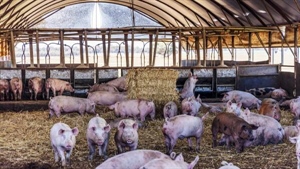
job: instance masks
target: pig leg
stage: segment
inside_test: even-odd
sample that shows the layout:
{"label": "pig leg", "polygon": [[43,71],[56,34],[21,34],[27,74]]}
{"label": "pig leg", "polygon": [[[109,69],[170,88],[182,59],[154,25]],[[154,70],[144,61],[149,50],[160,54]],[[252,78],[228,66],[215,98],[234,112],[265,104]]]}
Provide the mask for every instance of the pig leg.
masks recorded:
{"label": "pig leg", "polygon": [[108,140],[109,139],[107,139],[104,144],[105,145],[102,145],[99,149],[99,153],[100,157],[102,154],[105,160],[108,158],[107,154],[106,150],[107,152]]}
{"label": "pig leg", "polygon": [[58,148],[58,153],[62,163],[62,166],[66,166],[66,161],[65,157],[64,152],[62,149]]}
{"label": "pig leg", "polygon": [[56,95],[56,89],[54,87],[50,89],[52,89],[53,96],[55,97]]}
{"label": "pig leg", "polygon": [[123,151],[123,146],[122,148],[121,144],[117,144],[118,155],[119,153],[120,155]]}
{"label": "pig leg", "polygon": [[198,152],[199,154],[200,150],[201,137],[196,137],[196,152]]}
{"label": "pig leg", "polygon": [[30,100],[33,100],[33,90],[31,89],[29,89],[30,96]]}
{"label": "pig leg", "polygon": [[59,156],[57,148],[53,145],[52,146],[54,152],[55,162],[58,162],[59,160]]}
{"label": "pig leg", "polygon": [[[94,145],[88,141],[89,154],[88,159],[91,160],[92,160],[95,152],[95,145]],[[100,150],[99,149],[99,151],[100,151]]]}
{"label": "pig leg", "polygon": [[34,90],[34,99],[37,100],[37,96],[38,92],[37,90]]}
{"label": "pig leg", "polygon": [[170,147],[171,146],[170,143],[170,138],[166,135],[165,134],[165,139],[166,151],[168,155]]}
{"label": "pig leg", "polygon": [[177,140],[178,139],[171,139],[170,142],[170,148],[168,154],[171,154],[173,150],[174,146],[175,147]]}
{"label": "pig leg", "polygon": [[151,120],[154,120],[155,116],[155,113],[153,112],[150,113]]}
{"label": "pig leg", "polygon": [[49,88],[46,88],[46,96],[49,101],[50,96],[49,98],[49,91],[50,93],[49,89],[50,90]]}
{"label": "pig leg", "polygon": [[192,144],[191,137],[189,137],[188,139],[187,137],[189,148],[189,150],[192,150]]}
{"label": "pig leg", "polygon": [[70,157],[72,153],[73,148],[72,150],[71,148],[71,150],[66,152],[66,160],[67,164],[68,164],[72,163],[70,161]]}

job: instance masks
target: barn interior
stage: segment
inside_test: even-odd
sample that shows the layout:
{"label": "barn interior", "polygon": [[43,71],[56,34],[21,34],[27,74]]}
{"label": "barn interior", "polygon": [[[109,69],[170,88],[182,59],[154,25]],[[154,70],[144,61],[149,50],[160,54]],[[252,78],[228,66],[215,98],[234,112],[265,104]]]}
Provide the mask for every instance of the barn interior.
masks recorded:
{"label": "barn interior", "polygon": [[[72,95],[77,97],[86,97],[86,93],[90,85],[97,83],[104,83],[122,76],[133,70],[139,71],[162,70],[160,74],[156,72],[157,78],[145,78],[145,83],[156,83],[164,74],[164,70],[175,70],[179,75],[174,85],[177,91],[181,91],[190,71],[199,78],[194,91],[196,97],[199,93],[204,102],[220,102],[223,94],[227,91],[266,87],[284,88],[292,99],[300,95],[299,54],[299,43],[300,33],[299,28],[300,0],[251,0],[189,0],[185,1],[173,0],[100,0],[82,1],[78,0],[56,1],[26,0],[28,1],[2,0],[0,4],[0,79],[9,79],[16,77],[22,79],[24,85],[23,100],[19,101],[0,101],[0,107],[1,115],[4,119],[3,128],[7,128],[6,132],[1,133],[2,150],[0,154],[0,164],[6,168],[55,168],[59,167],[54,162],[50,144],[37,142],[45,151],[34,148],[39,153],[27,151],[32,144],[24,143],[26,148],[18,150],[12,145],[7,145],[4,139],[8,134],[18,127],[13,125],[19,120],[8,121],[4,120],[17,116],[22,112],[21,121],[25,119],[35,122],[37,126],[41,125],[36,119],[47,122],[48,127],[58,120],[67,121],[73,126],[81,124],[83,134],[86,124],[92,115],[86,115],[81,119],[68,114],[63,118],[46,120],[48,104],[48,100],[43,100],[41,95],[38,101],[31,101],[28,86],[28,79],[37,76],[44,78],[57,78],[71,82],[75,90]],[[223,147],[212,149],[211,144],[210,125],[213,114],[206,123],[205,136],[203,140],[203,150],[198,153],[188,150],[187,145],[180,141],[177,150],[187,156],[186,160],[190,162],[196,155],[200,155],[200,161],[196,168],[218,168],[222,160],[229,160],[243,168],[295,168],[297,160],[294,154],[294,145],[286,141],[278,145],[261,146],[247,149],[245,154],[241,155],[235,152],[233,148],[228,150]],[[87,162],[85,149],[84,136],[79,139],[82,147],[78,147],[78,153],[74,155],[75,163],[71,168],[94,168],[104,160]],[[152,141],[141,138],[141,148],[164,149],[161,133],[152,135],[147,128],[141,128],[141,136],[144,132]],[[290,125],[293,117],[288,110],[284,110],[282,125]],[[149,126],[161,126],[163,120],[160,116],[158,120],[146,122],[146,126],[152,131],[157,129]],[[108,119],[112,118],[112,112],[100,106],[98,112]],[[47,142],[48,136],[48,131],[44,131],[42,141]],[[108,152],[113,155],[116,149],[112,145]],[[23,128],[29,129],[27,124],[25,120]],[[250,164],[255,161],[261,161],[256,164]],[[30,139],[31,135],[25,135],[29,138],[19,139]],[[35,124],[28,125],[35,128]],[[65,95],[71,95],[66,91]]]}

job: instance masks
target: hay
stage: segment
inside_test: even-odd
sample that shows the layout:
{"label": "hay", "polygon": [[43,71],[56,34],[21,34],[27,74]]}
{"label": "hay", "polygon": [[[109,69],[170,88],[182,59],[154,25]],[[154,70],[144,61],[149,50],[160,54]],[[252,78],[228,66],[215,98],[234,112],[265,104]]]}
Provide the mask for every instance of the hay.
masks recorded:
{"label": "hay", "polygon": [[[67,124],[72,128],[76,126],[79,128],[79,134],[76,139],[76,146],[71,156],[71,165],[65,168],[82,169],[93,169],[104,161],[97,154],[92,162],[87,160],[88,154],[88,148],[86,138],[86,129],[88,122],[95,115],[87,114],[81,117],[76,113],[63,115],[59,118],[54,118],[48,119],[48,110],[44,111],[23,112],[19,113],[11,112],[1,113],[0,116],[1,121],[0,126],[1,130],[0,135],[0,163],[1,169],[22,168],[40,169],[57,168],[61,168],[60,165],[54,162],[54,155],[51,148],[49,135],[51,126],[57,122],[63,122]],[[204,122],[205,128],[203,136],[201,140],[200,152],[198,153],[189,149],[186,139],[182,140],[178,140],[175,146],[174,151],[178,153],[182,152],[185,160],[191,162],[197,155],[201,158],[194,169],[206,168],[207,169],[212,169],[220,167],[223,160],[233,163],[243,169],[248,168],[280,169],[296,168],[297,162],[295,155],[295,145],[286,140],[282,143],[277,145],[271,145],[246,148],[243,153],[236,153],[234,147],[228,149],[224,146],[220,146],[212,148],[211,124],[214,116],[210,114]],[[145,128],[140,128],[138,132],[139,134],[139,142],[138,149],[151,149],[165,152],[164,138],[161,129],[163,122],[162,117],[152,121],[146,121]],[[108,156],[111,157],[115,155],[117,151],[113,137],[117,129],[113,127],[108,147]],[[283,110],[281,124],[286,125],[291,125],[292,121],[292,117],[291,113]],[[112,111],[106,112],[100,109],[96,112],[108,121],[115,118]],[[195,139],[192,139],[193,147],[195,147]],[[202,111],[201,116],[205,113]]]}
{"label": "hay", "polygon": [[143,99],[152,100],[155,104],[157,110],[162,110],[163,106],[169,101],[173,101],[178,104],[179,98],[178,92],[176,90],[176,82],[178,78],[178,71],[169,69],[159,69],[142,68],[138,69],[130,69],[126,76],[126,80],[128,88],[128,98],[133,99]]}

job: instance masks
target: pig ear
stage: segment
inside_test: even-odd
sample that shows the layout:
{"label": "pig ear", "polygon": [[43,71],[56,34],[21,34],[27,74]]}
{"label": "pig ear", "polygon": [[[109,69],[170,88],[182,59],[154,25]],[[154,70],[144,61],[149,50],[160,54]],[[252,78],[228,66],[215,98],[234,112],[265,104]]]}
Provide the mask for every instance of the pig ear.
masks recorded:
{"label": "pig ear", "polygon": [[79,131],[77,127],[76,127],[72,129],[72,133],[76,136],[78,135]]}
{"label": "pig ear", "polygon": [[258,129],[258,126],[251,124],[251,128],[254,130]]}
{"label": "pig ear", "polygon": [[199,156],[195,156],[197,157],[188,165],[188,169],[193,169],[196,165],[199,160]]}
{"label": "pig ear", "polygon": [[118,129],[124,129],[125,127],[125,123],[123,121],[123,120],[119,122]]}
{"label": "pig ear", "polygon": [[247,107],[244,111],[245,114],[248,115],[250,114],[250,111]]}
{"label": "pig ear", "polygon": [[108,133],[111,129],[110,125],[108,124],[104,127],[104,131]]}
{"label": "pig ear", "polygon": [[176,157],[176,154],[177,153],[173,152],[170,154],[170,157],[173,161]]}
{"label": "pig ear", "polygon": [[227,103],[227,105],[231,106],[232,105],[232,101],[230,99]]}
{"label": "pig ear", "polygon": [[242,103],[240,101],[238,104],[237,102],[237,107],[241,108],[242,107]]}
{"label": "pig ear", "polygon": [[169,120],[168,116],[166,119],[165,117],[165,122],[168,122]]}
{"label": "pig ear", "polygon": [[184,161],[184,158],[181,152],[174,160],[177,161]]}
{"label": "pig ear", "polygon": [[132,126],[136,131],[138,129],[138,125],[136,121]]}
{"label": "pig ear", "polygon": [[296,144],[294,143],[298,143],[297,142],[298,137],[289,137],[290,142]]}

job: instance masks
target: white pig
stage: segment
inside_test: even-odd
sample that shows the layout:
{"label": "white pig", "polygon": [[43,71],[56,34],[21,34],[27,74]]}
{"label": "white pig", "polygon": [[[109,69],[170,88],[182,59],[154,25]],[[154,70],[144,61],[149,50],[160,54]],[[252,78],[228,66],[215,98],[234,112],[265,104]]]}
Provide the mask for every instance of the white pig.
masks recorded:
{"label": "white pig", "polygon": [[115,136],[115,138],[114,136],[116,147],[117,145],[118,153],[118,154],[123,153],[125,148],[128,147],[130,151],[135,150],[137,149],[138,143],[138,124],[136,121],[129,119],[124,119],[119,122],[117,133],[116,131]]}
{"label": "white pig", "polygon": [[289,137],[290,142],[294,144],[296,144],[296,154],[295,152],[297,159],[297,169],[300,169],[300,135],[296,136],[298,137]]}
{"label": "white pig", "polygon": [[[66,163],[70,163],[70,157],[75,146],[76,142],[76,136],[78,135],[79,131],[77,127],[71,129],[67,124],[59,122],[59,123],[54,124],[50,131],[50,135],[51,145],[53,149],[55,158],[55,162],[58,162],[60,157],[62,164],[63,167],[64,165],[65,167]],[[65,157],[65,153],[66,151],[66,155]]]}
{"label": "white pig", "polygon": [[185,82],[183,88],[180,92],[180,97],[183,99],[194,96],[194,89],[196,85],[197,80],[198,82],[197,76],[193,75],[191,74],[193,73],[190,73],[188,78]]}
{"label": "white pig", "polygon": [[117,102],[113,105],[109,106],[110,109],[114,109],[115,111],[115,115],[118,117],[126,118],[128,117],[132,117],[135,119],[136,119],[140,118],[141,122],[144,122],[147,115],[151,115],[150,116],[152,120],[155,118],[155,105],[153,101],[144,100],[140,99],[129,99],[131,100],[126,100]]}
{"label": "white pig", "polygon": [[300,118],[300,97],[293,99],[290,103],[290,109],[296,119]]}
{"label": "white pig", "polygon": [[116,102],[125,100],[128,97],[125,94],[113,92],[105,91],[96,91],[88,93],[88,97],[86,97],[96,103],[94,104],[105,106],[109,106],[115,104]]}
{"label": "white pig", "polygon": [[58,117],[60,116],[62,112],[68,113],[71,112],[77,112],[81,115],[82,115],[86,112],[91,113],[95,113],[95,104],[94,102],[90,100],[85,98],[81,98],[69,96],[57,96],[55,97],[50,99],[48,106],[50,111],[49,112],[49,118],[51,118],[54,114]]}
{"label": "white pig", "polygon": [[129,151],[112,157],[108,159],[99,165],[96,169],[137,169],[139,168],[148,162],[154,159],[161,158],[169,158],[170,160],[170,157],[163,153],[159,151],[155,150],[132,150],[134,151]]}
{"label": "white pig", "polygon": [[163,126],[162,131],[164,135],[165,139],[165,143],[167,152],[167,154],[171,154],[176,143],[178,139],[188,138],[189,147],[192,148],[191,140],[191,136],[196,138],[196,151],[199,151],[200,143],[202,135],[204,131],[204,126],[202,121],[208,113],[207,114],[202,117],[203,118],[182,114],[184,115],[178,115],[170,118],[166,118],[164,123]]}
{"label": "white pig", "polygon": [[169,158],[161,158],[152,160],[147,163],[143,166],[138,169],[193,169],[194,167],[197,163],[199,159],[199,156],[196,156],[196,157],[190,164],[184,161],[182,154],[180,154],[173,160]]}
{"label": "white pig", "polygon": [[126,78],[127,77],[123,76],[121,77],[120,77],[116,79],[110,81],[105,84],[107,84],[115,87],[120,91],[125,91],[127,90],[126,83]]}
{"label": "white pig", "polygon": [[172,101],[171,101],[166,104],[165,105],[163,109],[164,118],[168,118],[167,117],[169,118],[177,115],[178,108],[177,107],[176,103]]}
{"label": "white pig", "polygon": [[104,159],[107,159],[107,148],[110,135],[110,131],[111,129],[110,125],[106,123],[105,119],[101,118],[98,114],[96,116],[91,119],[90,120],[88,124],[87,131],[86,135],[89,149],[89,157],[88,155],[89,160],[92,160],[95,153],[96,146],[100,147],[99,148],[99,154],[100,156],[104,156]]}
{"label": "white pig", "polygon": [[201,104],[199,100],[200,95],[199,94],[197,98],[194,97],[194,96],[187,98],[185,98],[181,103],[181,107],[183,115],[184,114],[195,116],[199,114],[198,113],[201,107]]}
{"label": "white pig", "polygon": [[230,91],[226,93],[225,93],[222,99],[223,102],[228,102],[229,100],[233,100],[238,103],[239,102],[241,102],[243,107],[251,109],[251,108],[255,108],[259,109],[261,102],[261,100],[260,100],[253,95],[247,92],[235,90],[231,91]]}

